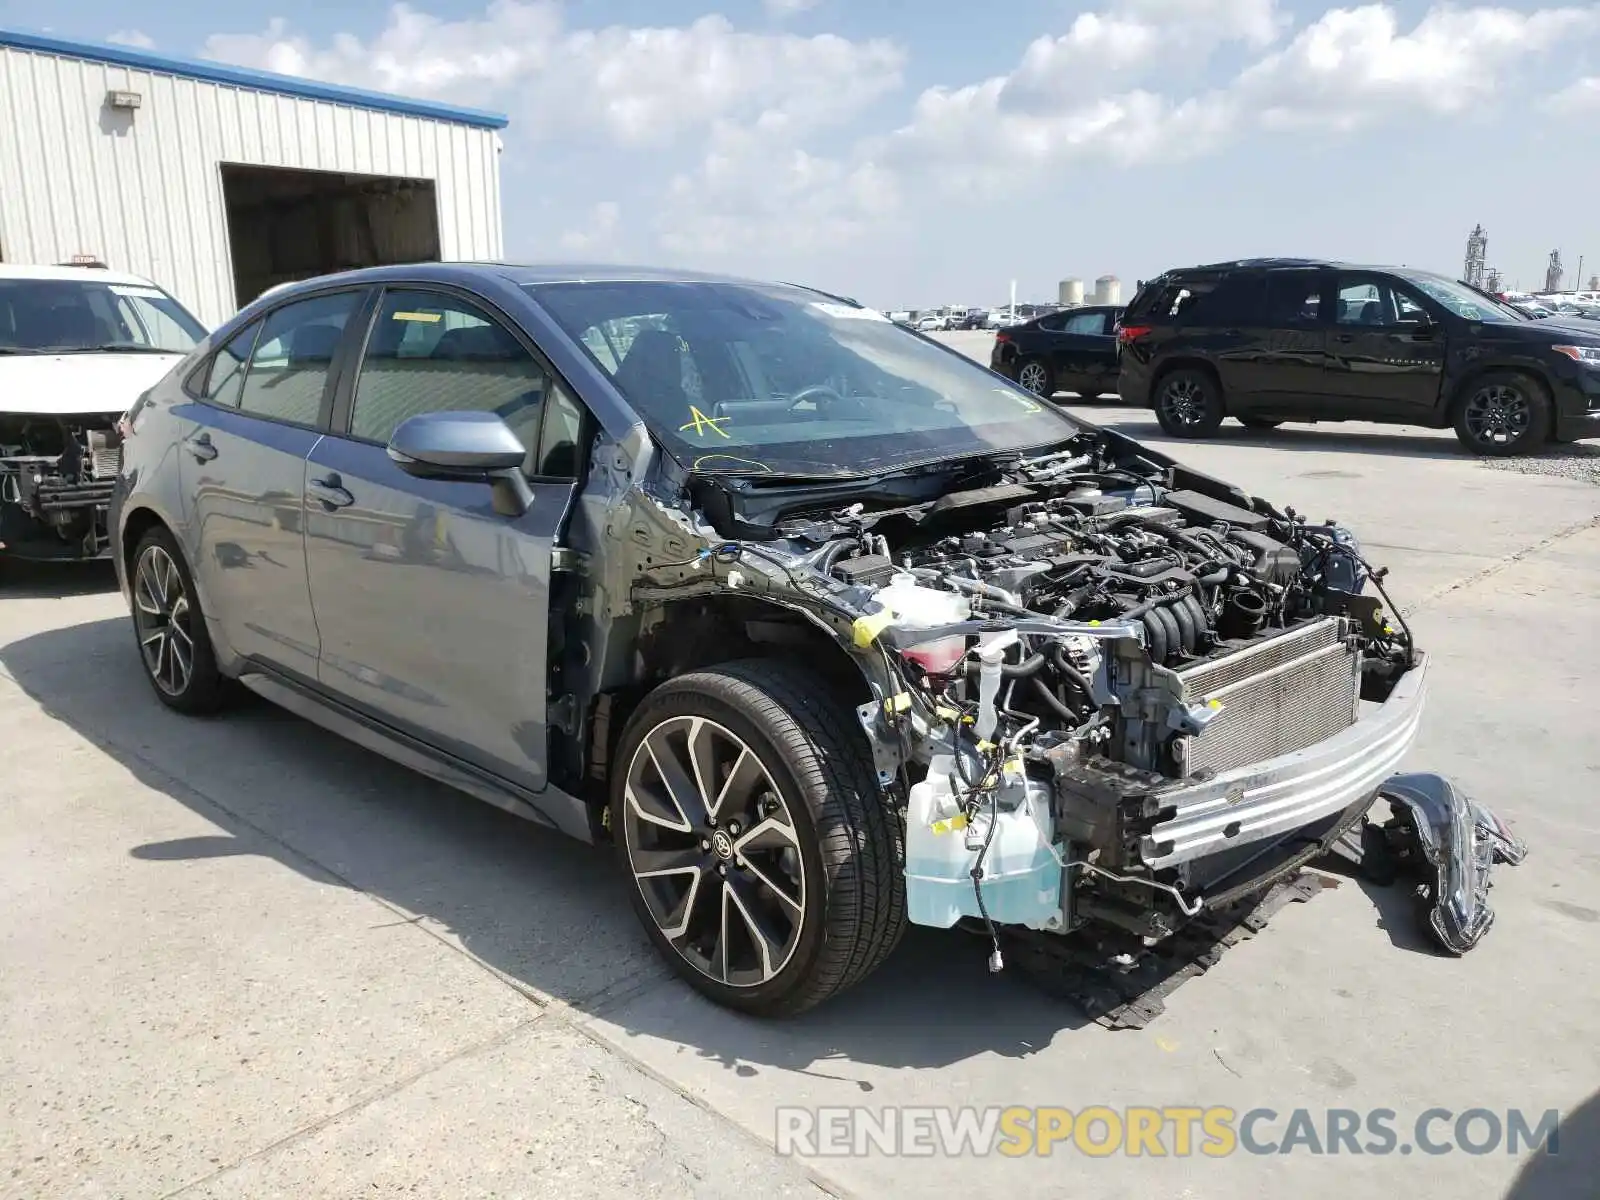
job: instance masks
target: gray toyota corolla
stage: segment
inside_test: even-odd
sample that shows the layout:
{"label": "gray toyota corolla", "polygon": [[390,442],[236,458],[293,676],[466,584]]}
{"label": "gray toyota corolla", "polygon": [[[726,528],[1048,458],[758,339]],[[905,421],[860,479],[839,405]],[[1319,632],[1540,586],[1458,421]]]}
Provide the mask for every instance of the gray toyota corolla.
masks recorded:
{"label": "gray toyota corolla", "polygon": [[616,843],[636,908],[662,953],[715,1001],[767,1015],[799,1012],[863,978],[891,951],[907,922],[980,933],[998,970],[1009,942],[1023,961],[1135,961],[1188,926],[1269,889],[1359,825],[1380,793],[1397,814],[1383,830],[1434,871],[1433,932],[1456,953],[1474,945],[1491,920],[1483,895],[1490,861],[1520,852],[1493,817],[1433,777],[1392,778],[1421,720],[1426,661],[1346,529],[1307,521],[1111,432],[1083,424],[987,369],[846,299],[810,290],[675,272],[427,264],[328,276],[272,291],[225,324],[130,410],[111,523],[139,655],[158,699],[186,714],[217,711],[235,683],[458,789],[581,839]]}

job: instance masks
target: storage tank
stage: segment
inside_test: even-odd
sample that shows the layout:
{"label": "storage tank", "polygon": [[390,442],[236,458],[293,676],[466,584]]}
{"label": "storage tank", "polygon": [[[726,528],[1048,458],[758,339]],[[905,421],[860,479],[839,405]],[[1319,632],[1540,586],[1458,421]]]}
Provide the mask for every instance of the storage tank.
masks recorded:
{"label": "storage tank", "polygon": [[1082,305],[1084,301],[1084,285],[1082,279],[1070,278],[1060,281],[1058,288],[1058,301],[1062,306],[1073,307]]}
{"label": "storage tank", "polygon": [[1095,305],[1119,305],[1121,301],[1121,290],[1120,281],[1115,275],[1105,275],[1098,278],[1095,283],[1094,300]]}

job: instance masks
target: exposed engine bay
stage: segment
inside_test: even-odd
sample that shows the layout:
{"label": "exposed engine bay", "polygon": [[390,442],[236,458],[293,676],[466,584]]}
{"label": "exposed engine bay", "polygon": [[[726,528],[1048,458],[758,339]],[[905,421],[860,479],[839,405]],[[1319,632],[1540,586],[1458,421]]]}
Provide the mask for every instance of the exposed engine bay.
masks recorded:
{"label": "exposed engine bay", "polygon": [[121,437],[113,414],[70,416],[0,413],[0,548],[12,556],[30,558],[92,558],[104,554],[110,544],[106,526],[107,507],[121,463]]}
{"label": "exposed engine bay", "polygon": [[1384,781],[1397,771],[1420,723],[1425,659],[1350,530],[1275,507],[1108,432],[1092,431],[1054,453],[997,461],[907,504],[874,496],[842,507],[807,503],[803,488],[735,483],[700,494],[719,533],[746,536],[702,553],[726,568],[729,586],[779,588],[848,616],[855,653],[880,656],[898,691],[860,709],[883,779],[905,816],[907,905],[912,922],[940,927],[975,923],[991,936],[998,970],[1001,925],[1060,935],[1092,924],[1157,942],[1202,912],[1260,892],[1361,827]]}

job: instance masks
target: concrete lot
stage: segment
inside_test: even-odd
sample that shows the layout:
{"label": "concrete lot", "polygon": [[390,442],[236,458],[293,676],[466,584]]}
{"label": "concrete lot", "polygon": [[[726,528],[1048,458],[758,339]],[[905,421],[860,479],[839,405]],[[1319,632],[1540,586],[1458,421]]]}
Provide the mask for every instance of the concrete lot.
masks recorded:
{"label": "concrete lot", "polygon": [[[688,1196],[1005,1194],[1012,1197],[1501,1196],[1543,1200],[1591,1195],[1600,1160],[1600,757],[1593,714],[1600,649],[1600,489],[1581,481],[1488,468],[1458,454],[1449,433],[1346,425],[1227,436],[1180,450],[1194,464],[1319,517],[1337,515],[1359,529],[1436,661],[1430,716],[1413,764],[1448,772],[1510,819],[1533,846],[1526,865],[1497,873],[1497,928],[1461,961],[1427,953],[1404,895],[1351,882],[1295,907],[1170,999],[1167,1014],[1144,1032],[1108,1033],[1008,975],[987,976],[982,947],[961,935],[917,931],[867,985],[796,1022],[770,1025],[716,1011],[667,978],[646,946],[607,858],[428,783],[261,704],[213,722],[185,721],[158,706],[140,675],[120,596],[101,568],[13,574],[0,602],[0,1192],[7,1196]],[[776,1105],[1213,1105],[1397,1110],[1403,1124],[1427,1107],[1574,1111],[1558,1158],[1523,1162],[1504,1156],[1085,1158],[1068,1149],[1049,1159],[781,1159],[770,1150]],[[1156,433],[1148,414],[1100,404],[1084,415],[1141,437]]]}

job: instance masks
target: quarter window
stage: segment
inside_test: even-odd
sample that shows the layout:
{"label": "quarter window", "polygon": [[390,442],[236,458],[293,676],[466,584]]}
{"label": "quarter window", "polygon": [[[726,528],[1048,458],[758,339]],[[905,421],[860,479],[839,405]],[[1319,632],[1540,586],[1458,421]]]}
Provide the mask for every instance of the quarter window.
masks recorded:
{"label": "quarter window", "polygon": [[323,400],[334,358],[346,324],[359,303],[360,293],[342,292],[287,304],[268,315],[249,363],[238,405],[242,412],[311,427],[320,423]]}
{"label": "quarter window", "polygon": [[371,334],[356,385],[350,428],[351,436],[386,443],[397,426],[413,416],[438,411],[482,411],[498,414],[529,450],[529,473],[542,474],[544,465],[536,457],[545,404],[554,384],[550,375],[503,325],[474,304],[438,293],[394,290],[386,293]]}
{"label": "quarter window", "polygon": [[201,398],[219,407],[230,408],[238,407],[250,352],[260,327],[258,320],[246,326],[218,351],[211,360]]}

